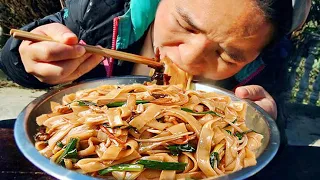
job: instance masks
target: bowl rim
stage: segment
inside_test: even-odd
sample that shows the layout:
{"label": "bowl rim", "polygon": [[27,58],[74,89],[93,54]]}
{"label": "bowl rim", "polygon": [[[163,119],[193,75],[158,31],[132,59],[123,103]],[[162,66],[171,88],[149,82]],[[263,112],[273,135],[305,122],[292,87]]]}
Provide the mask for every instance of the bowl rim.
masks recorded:
{"label": "bowl rim", "polygon": [[[70,84],[56,89],[51,90],[35,99],[28,104],[21,112],[18,116],[15,123],[14,128],[14,138],[18,147],[24,156],[31,162],[36,166],[48,174],[59,179],[75,179],[92,180],[98,178],[91,177],[77,172],[72,170],[69,170],[52,162],[47,158],[40,154],[36,149],[27,134],[27,123],[28,117],[34,108],[36,108],[44,100],[54,95],[60,91],[68,88],[84,84],[90,82],[95,82],[113,80],[126,79],[145,80],[149,80],[151,77],[141,76],[120,76],[118,77],[104,78],[100,78],[92,79]],[[219,177],[216,179],[245,179],[255,174],[265,167],[274,157],[279,149],[280,143],[280,134],[277,126],[275,120],[273,120],[269,114],[265,112],[262,108],[251,101],[235,97],[233,92],[210,84],[203,84],[199,83],[199,84],[220,90],[225,92],[229,95],[233,96],[237,99],[247,102],[251,106],[252,106],[260,112],[269,128],[270,137],[269,138],[269,142],[264,151],[257,159],[257,165],[241,169],[241,170],[225,176]],[[206,179],[212,179],[211,177]]]}

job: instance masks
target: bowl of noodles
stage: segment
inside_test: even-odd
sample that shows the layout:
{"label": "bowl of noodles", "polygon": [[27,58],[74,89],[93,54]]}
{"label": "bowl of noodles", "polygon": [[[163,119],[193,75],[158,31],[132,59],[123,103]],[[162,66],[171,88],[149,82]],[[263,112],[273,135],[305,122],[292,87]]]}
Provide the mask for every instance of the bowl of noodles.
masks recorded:
{"label": "bowl of noodles", "polygon": [[26,158],[42,170],[59,179],[93,179],[97,178],[114,179],[212,179],[216,178],[243,179],[250,177],[266,166],[276,154],[280,143],[280,136],[275,122],[266,112],[252,102],[236,98],[232,92],[210,85],[194,83],[192,90],[186,90],[176,85],[159,85],[146,83],[151,78],[140,76],[129,76],[113,78],[93,80],[67,86],[49,92],[31,102],[18,116],[14,130],[14,134],[17,145]]}

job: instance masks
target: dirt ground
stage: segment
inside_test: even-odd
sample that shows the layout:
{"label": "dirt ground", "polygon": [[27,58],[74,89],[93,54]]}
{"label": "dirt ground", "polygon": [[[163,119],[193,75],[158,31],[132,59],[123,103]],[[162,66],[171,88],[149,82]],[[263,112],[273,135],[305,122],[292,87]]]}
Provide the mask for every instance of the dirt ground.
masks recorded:
{"label": "dirt ground", "polygon": [[22,110],[27,105],[33,100],[46,92],[47,91],[39,90],[27,89],[22,87],[17,84],[12,82],[13,81],[8,81],[6,76],[0,69],[0,120],[13,119],[15,119]]}

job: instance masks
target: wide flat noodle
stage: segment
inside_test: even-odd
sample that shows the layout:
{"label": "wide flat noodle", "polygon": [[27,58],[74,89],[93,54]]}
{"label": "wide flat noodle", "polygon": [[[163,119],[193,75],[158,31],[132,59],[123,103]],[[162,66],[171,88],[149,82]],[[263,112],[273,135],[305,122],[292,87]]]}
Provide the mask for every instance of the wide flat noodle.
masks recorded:
{"label": "wide flat noodle", "polygon": [[167,57],[166,57],[162,59],[162,61],[164,64],[164,74],[165,74],[171,77],[169,81],[169,84],[176,85],[181,85],[183,89],[190,89],[192,77],[193,76],[189,74],[179,68]]}
{"label": "wide flat noodle", "polygon": [[[218,177],[238,171],[246,167],[257,164],[255,152],[261,147],[263,135],[249,129],[245,124],[246,103],[240,102],[232,102],[230,97],[211,92],[206,92],[187,90],[178,85],[166,85],[166,86],[135,84],[131,85],[103,85],[96,88],[86,89],[62,97],[62,103],[51,102],[51,113],[40,115],[36,120],[40,127],[38,132],[35,136],[35,147],[43,155],[49,158],[52,162],[61,164],[67,168],[85,174],[104,178],[127,179],[178,179]],[[160,163],[185,163],[184,169],[177,170],[157,169],[150,169],[146,167],[139,169],[116,169],[116,167],[135,165],[141,160],[151,160]],[[99,175],[99,171],[108,168],[115,169],[103,175]],[[173,80],[177,83],[188,79],[182,76]],[[170,73],[179,73],[172,69]]]}

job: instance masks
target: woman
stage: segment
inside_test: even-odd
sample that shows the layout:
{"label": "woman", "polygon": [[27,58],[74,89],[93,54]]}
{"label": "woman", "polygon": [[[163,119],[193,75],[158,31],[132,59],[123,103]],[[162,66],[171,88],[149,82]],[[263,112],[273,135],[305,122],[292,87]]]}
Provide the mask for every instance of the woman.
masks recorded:
{"label": "woman", "polygon": [[62,11],[21,28],[28,31],[49,36],[62,43],[48,42],[33,43],[28,41],[9,40],[2,51],[1,60],[4,72],[12,79],[19,84],[27,87],[40,88],[87,78],[115,75],[136,74],[144,74],[147,70],[138,65],[120,61],[114,64],[112,60],[105,60],[101,63],[103,57],[87,53],[82,46],[76,45],[80,40],[88,44],[101,46],[135,53],[154,58],[155,48],[159,47],[161,56],[167,56],[182,69],[194,75],[242,87],[238,87],[235,92],[238,97],[251,99],[263,108],[273,117],[277,116],[276,105],[272,97],[262,87],[257,85],[243,86],[256,76],[263,68],[265,64],[259,55],[265,48],[302,24],[306,18],[310,4],[310,0],[227,0],[220,1],[206,0],[120,0],[116,1],[106,0],[70,0]]}

